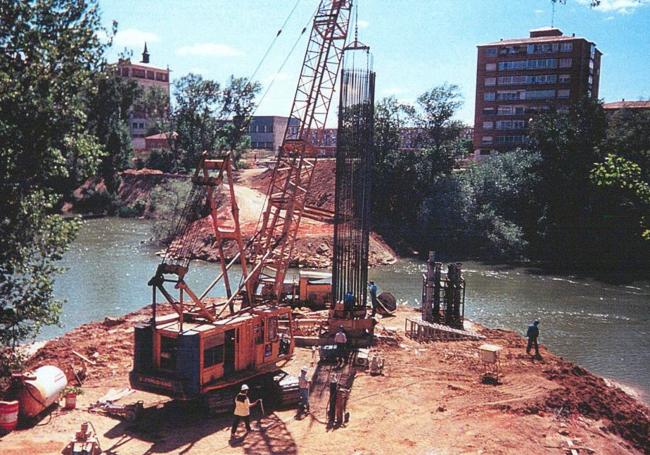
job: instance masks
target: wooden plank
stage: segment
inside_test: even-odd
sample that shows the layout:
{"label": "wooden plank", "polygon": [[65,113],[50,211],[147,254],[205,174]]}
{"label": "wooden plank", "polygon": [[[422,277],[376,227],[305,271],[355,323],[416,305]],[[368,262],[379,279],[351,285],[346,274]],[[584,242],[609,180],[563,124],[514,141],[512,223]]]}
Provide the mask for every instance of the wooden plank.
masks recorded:
{"label": "wooden plank", "polygon": [[96,366],[96,362],[91,360],[85,356],[76,351],[73,350],[72,353],[77,356],[81,359],[90,364],[94,366],[95,364]]}

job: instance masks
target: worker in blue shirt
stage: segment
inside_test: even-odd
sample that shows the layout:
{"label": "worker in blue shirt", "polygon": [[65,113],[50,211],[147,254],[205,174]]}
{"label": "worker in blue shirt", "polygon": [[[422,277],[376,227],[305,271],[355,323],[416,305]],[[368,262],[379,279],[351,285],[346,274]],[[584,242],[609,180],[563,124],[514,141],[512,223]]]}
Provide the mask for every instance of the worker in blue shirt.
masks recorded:
{"label": "worker in blue shirt", "polygon": [[356,301],[355,297],[351,290],[349,290],[344,296],[344,308],[346,315],[349,319],[353,319],[353,314],[354,308]]}
{"label": "worker in blue shirt", "polygon": [[378,289],[374,282],[375,281],[370,281],[368,285],[369,289],[370,297],[371,297],[372,311],[371,316],[375,316],[377,310],[378,304],[377,295],[377,291]]}
{"label": "worker in blue shirt", "polygon": [[538,344],[539,330],[538,326],[540,322],[536,319],[532,324],[528,326],[527,334],[528,340],[527,348],[526,350],[527,354],[530,354],[531,348],[534,347],[535,351],[535,357],[540,357]]}

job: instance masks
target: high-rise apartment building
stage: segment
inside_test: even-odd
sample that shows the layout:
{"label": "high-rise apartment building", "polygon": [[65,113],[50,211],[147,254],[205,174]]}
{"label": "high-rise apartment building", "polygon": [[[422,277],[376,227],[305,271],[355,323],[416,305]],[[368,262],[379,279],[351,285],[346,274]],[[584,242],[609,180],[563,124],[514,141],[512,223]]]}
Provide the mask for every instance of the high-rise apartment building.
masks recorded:
{"label": "high-rise apartment building", "polygon": [[[170,94],[169,68],[162,68],[154,66],[150,62],[150,55],[145,42],[141,61],[137,63],[131,62],[130,58],[119,60],[116,65],[118,73],[123,77],[131,79],[135,81],[145,90],[153,87],[157,87],[164,91],[168,98]],[[141,112],[133,108],[129,114],[129,129],[132,140],[132,145],[135,150],[144,150],[146,133],[152,125],[145,112]]]}
{"label": "high-rise apartment building", "polygon": [[585,97],[598,98],[601,53],[593,42],[581,37],[563,35],[558,28],[543,28],[530,31],[530,38],[502,40],[478,46],[475,116],[473,143],[476,156],[487,155],[492,151],[505,151],[525,146],[528,140],[527,131],[529,120],[537,113],[553,108],[562,112]]}

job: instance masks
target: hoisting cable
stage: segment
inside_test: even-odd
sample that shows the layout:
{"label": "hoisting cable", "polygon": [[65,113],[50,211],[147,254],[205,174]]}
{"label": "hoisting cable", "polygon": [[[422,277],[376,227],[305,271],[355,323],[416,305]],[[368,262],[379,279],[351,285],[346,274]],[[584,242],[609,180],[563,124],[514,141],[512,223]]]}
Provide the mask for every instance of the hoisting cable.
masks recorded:
{"label": "hoisting cable", "polygon": [[[294,52],[303,36],[309,28],[310,23],[311,24],[318,13],[318,6],[305,25],[296,39],[292,47],[282,63],[274,75],[266,90],[262,96],[254,111],[250,114],[251,118],[257,110],[257,109],[268,94],[276,79]],[[272,190],[272,184],[274,176],[272,176],[271,181],[266,193],[265,200],[257,220],[254,237],[247,242],[246,248],[252,246],[256,238],[261,234],[259,231],[262,220],[267,204],[270,204],[270,198]],[[245,277],[241,276],[239,286],[241,286]]]}
{"label": "hoisting cable", "polygon": [[300,1],[301,0],[297,0],[295,4],[287,17],[267,48],[262,58],[255,69],[251,75],[248,79],[249,82],[253,80],[259,70],[273,47],[278,38],[281,34],[295,11]]}

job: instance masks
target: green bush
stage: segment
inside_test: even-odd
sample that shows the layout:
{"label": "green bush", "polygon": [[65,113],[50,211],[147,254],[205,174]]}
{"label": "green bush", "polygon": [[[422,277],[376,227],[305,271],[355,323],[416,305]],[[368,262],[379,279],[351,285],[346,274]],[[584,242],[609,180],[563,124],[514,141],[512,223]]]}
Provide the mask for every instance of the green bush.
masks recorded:
{"label": "green bush", "polygon": [[175,155],[173,151],[168,149],[155,149],[150,152],[149,158],[145,162],[145,167],[152,169],[156,169],[165,172],[175,172],[176,168],[176,162]]}

